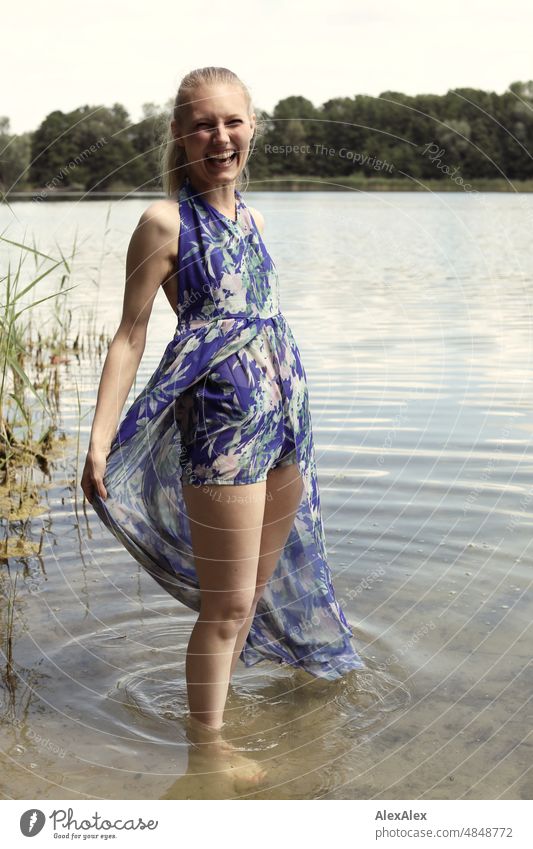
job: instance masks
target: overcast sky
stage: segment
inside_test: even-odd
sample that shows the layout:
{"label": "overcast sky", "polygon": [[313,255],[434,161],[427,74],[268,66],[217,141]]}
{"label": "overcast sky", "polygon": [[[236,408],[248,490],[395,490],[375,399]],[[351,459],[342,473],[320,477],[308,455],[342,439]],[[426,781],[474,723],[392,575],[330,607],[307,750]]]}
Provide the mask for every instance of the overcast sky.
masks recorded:
{"label": "overcast sky", "polygon": [[33,130],[53,110],[69,111],[84,104],[109,106],[118,101],[127,108],[133,122],[140,119],[142,103],[151,101],[162,105],[174,95],[180,78],[193,68],[218,64],[234,70],[250,88],[256,106],[270,111],[279,99],[302,94],[318,106],[329,98],[363,93],[375,96],[389,89],[406,93],[445,93],[448,89],[468,86],[502,93],[512,81],[533,79],[533,0],[451,0],[432,4],[422,0],[251,0],[236,3],[207,0],[186,4],[179,0],[95,0],[79,4],[68,0],[5,3],[2,13],[2,86],[0,114],[10,117],[12,133]]}

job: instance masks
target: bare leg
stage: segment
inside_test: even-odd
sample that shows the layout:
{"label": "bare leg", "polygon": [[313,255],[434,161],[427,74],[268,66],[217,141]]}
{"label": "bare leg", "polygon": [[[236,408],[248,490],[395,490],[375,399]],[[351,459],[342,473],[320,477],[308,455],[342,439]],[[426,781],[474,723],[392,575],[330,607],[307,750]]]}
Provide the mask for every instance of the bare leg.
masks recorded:
{"label": "bare leg", "polygon": [[189,518],[196,570],[198,575],[201,594],[200,614],[191,634],[186,657],[186,673],[190,715],[212,729],[221,729],[230,676],[230,671],[236,637],[248,615],[254,597],[265,502],[266,482],[246,485],[182,486]]}
{"label": "bare leg", "polygon": [[190,713],[188,735],[194,745],[193,760],[202,769],[202,758],[208,757],[210,769],[227,778],[236,789],[257,785],[266,775],[266,771],[255,761],[239,753],[231,743],[223,739],[221,732],[235,639],[248,613],[254,597],[264,510],[266,482],[247,485],[182,486],[190,523],[192,542],[201,595],[200,614],[191,634],[186,659],[186,674]]}
{"label": "bare leg", "polygon": [[268,474],[267,487],[256,584],[254,595],[249,613],[236,638],[230,672],[231,678],[248,635],[255,613],[257,604],[264,590],[265,586],[275,569],[292,527],[295,515],[300,504],[303,491],[303,483],[297,463],[272,469]]}

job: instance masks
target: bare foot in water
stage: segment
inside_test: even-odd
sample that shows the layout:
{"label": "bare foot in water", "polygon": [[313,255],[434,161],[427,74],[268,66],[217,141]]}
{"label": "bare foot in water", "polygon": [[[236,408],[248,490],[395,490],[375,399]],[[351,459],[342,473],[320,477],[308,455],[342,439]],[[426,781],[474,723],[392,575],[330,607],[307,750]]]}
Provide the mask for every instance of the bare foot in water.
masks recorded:
{"label": "bare foot in water", "polygon": [[232,780],[236,790],[249,789],[259,785],[267,776],[267,771],[256,761],[243,755],[228,741],[223,739],[220,729],[216,729],[200,721],[193,716],[189,716],[189,727],[187,733],[188,738],[195,748],[195,755],[214,766],[219,771]]}

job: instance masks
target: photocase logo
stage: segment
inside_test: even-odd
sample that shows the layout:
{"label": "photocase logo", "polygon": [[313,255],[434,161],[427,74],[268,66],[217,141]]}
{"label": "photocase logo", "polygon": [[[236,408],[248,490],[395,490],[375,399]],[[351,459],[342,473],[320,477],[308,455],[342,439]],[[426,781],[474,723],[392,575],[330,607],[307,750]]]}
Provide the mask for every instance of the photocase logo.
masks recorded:
{"label": "photocase logo", "polygon": [[37,809],[29,809],[23,813],[20,819],[20,828],[23,835],[29,837],[37,835],[42,829],[45,823],[46,818],[43,812]]}

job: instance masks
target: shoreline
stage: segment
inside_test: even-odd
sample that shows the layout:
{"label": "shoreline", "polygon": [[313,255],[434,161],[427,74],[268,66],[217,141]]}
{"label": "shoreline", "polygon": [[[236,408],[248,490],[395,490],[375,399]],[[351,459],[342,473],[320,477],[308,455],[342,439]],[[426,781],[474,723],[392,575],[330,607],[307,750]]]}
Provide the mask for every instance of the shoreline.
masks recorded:
{"label": "shoreline", "polygon": [[[466,181],[464,186],[459,185],[452,179],[442,179],[418,180],[368,178],[363,180],[348,177],[330,178],[284,176],[282,177],[251,180],[245,192],[270,192],[274,191],[291,192],[357,191],[410,192],[457,192],[462,193],[491,192],[502,192],[525,193],[533,192],[533,179],[509,181],[502,179],[482,179]],[[40,188],[5,193],[0,193],[0,201],[4,203],[16,200],[32,200],[36,202],[67,200],[88,200],[142,198],[152,199],[163,198],[167,195],[161,190],[138,191],[132,188],[124,187],[118,190],[88,191],[81,190],[61,191],[51,191]]]}

